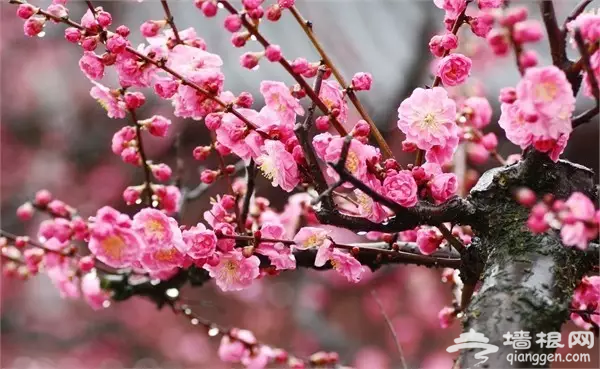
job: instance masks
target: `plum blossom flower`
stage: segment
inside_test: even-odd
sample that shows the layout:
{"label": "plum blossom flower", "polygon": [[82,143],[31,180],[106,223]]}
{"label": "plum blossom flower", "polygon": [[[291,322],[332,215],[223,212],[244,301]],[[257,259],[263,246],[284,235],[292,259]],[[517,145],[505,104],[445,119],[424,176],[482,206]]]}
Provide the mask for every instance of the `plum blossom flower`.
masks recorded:
{"label": "plum blossom flower", "polygon": [[56,264],[51,264],[46,261],[47,269],[47,274],[53,284],[57,287],[62,298],[67,298],[76,299],[80,297],[79,280],[75,271],[70,265],[68,260],[58,261]]}
{"label": "plum blossom flower", "polygon": [[209,271],[210,277],[215,279],[217,286],[224,291],[237,291],[248,287],[260,274],[259,269],[260,261],[257,256],[253,255],[247,258],[243,255],[241,251],[235,249],[227,253],[220,255],[219,264],[212,266],[207,264],[202,267]]}
{"label": "plum blossom flower", "polygon": [[314,266],[322,266],[329,260],[333,250],[332,246],[332,242],[329,238],[329,232],[323,229],[314,227],[302,227],[293,239],[296,249],[303,250],[318,248]]}
{"label": "plum blossom flower", "polygon": [[91,97],[97,100],[100,104],[107,112],[109,118],[121,119],[125,117],[127,113],[126,105],[125,102],[121,99],[119,94],[110,90],[109,88],[104,86],[99,83],[92,81],[95,86],[93,86],[90,92]]}
{"label": "plum blossom flower", "polygon": [[215,54],[210,53],[202,49],[182,44],[178,44],[174,48],[170,50],[166,65],[185,77],[189,77],[195,72],[201,69],[214,69],[218,70],[223,64],[221,57]]}
{"label": "plum blossom flower", "polygon": [[265,177],[271,181],[274,187],[278,186],[287,192],[291,192],[299,184],[300,180],[298,168],[297,164],[292,154],[287,151],[284,144],[280,141],[270,140],[266,140],[264,147],[265,153],[257,158],[257,162]]}
{"label": "plum blossom flower", "polygon": [[[345,168],[348,172],[357,178],[364,181],[368,180],[367,175],[367,161],[379,156],[379,150],[369,145],[364,144],[356,139],[352,139],[346,159]],[[337,136],[334,137],[328,134],[321,134],[314,137],[313,141],[317,155],[326,162],[331,162],[335,163],[340,160],[343,144],[344,146],[344,138]],[[327,173],[332,177],[337,180],[339,177],[336,171],[332,168],[328,168]]]}
{"label": "plum blossom flower", "polygon": [[153,249],[162,248],[168,245],[172,246],[182,253],[188,252],[188,247],[183,240],[181,231],[178,226],[177,222],[174,218],[169,217],[159,210],[152,208],[144,208],[137,213],[133,218],[132,229],[138,233],[143,239],[149,248]]}
{"label": "plum blossom flower", "polygon": [[406,169],[394,174],[386,176],[383,183],[383,188],[386,196],[397,203],[405,207],[412,207],[418,202],[417,194],[418,188],[416,182],[413,177],[411,172]]}
{"label": "plum blossom flower", "polygon": [[331,254],[330,259],[333,269],[345,277],[346,277],[348,281],[356,283],[360,281],[362,276],[364,272],[364,268],[359,261],[347,252],[343,252],[335,247]]}
{"label": "plum blossom flower", "polygon": [[100,280],[96,274],[97,273],[88,273],[82,278],[81,283],[81,289],[83,297],[88,304],[92,309],[97,310],[103,308],[104,303],[109,300],[109,293],[101,288]]}
{"label": "plum blossom flower", "polygon": [[408,141],[413,142],[420,150],[429,150],[435,147],[446,148],[453,152],[458,144],[458,128],[455,122],[456,114],[456,105],[454,101],[448,97],[446,90],[440,87],[435,87],[431,89],[418,88],[414,90],[410,97],[404,100],[401,104],[398,110],[399,115],[398,126],[401,131],[406,135]]}
{"label": "plum blossom flower", "polygon": [[436,251],[442,242],[443,238],[441,234],[435,228],[431,227],[422,227],[417,230],[416,242],[418,246],[420,251],[425,255],[429,255]]}
{"label": "plum blossom flower", "polygon": [[[267,256],[271,262],[271,263],[277,270],[296,269],[296,261],[290,247],[288,247],[281,242],[272,243],[268,242],[261,242],[256,250],[257,253]],[[286,231],[282,224],[273,222],[265,222],[261,228],[261,238],[282,239],[285,235]]]}
{"label": "plum blossom flower", "polygon": [[456,175],[453,173],[443,173],[434,176],[428,184],[429,189],[433,198],[437,203],[441,203],[445,201],[456,193],[458,186]]}
{"label": "plum blossom flower", "polygon": [[501,104],[501,115],[498,123],[505,131],[508,139],[523,149],[532,146],[539,151],[548,153],[552,160],[556,161],[564,149],[572,129],[571,122],[571,116],[575,106],[575,100],[572,94],[572,89],[563,71],[554,66],[547,67],[535,67],[527,69],[524,77],[517,86],[516,93],[517,98],[512,104],[506,103]]}
{"label": "plum blossom flower", "polygon": [[583,250],[587,249],[588,239],[585,224],[582,222],[576,222],[572,224],[566,224],[562,226],[560,234],[563,242],[565,246],[574,246],[579,249]]}
{"label": "plum blossom flower", "polygon": [[104,75],[104,65],[99,57],[95,53],[87,51],[89,52],[85,52],[81,59],[79,60],[79,64],[80,68],[85,75],[91,80],[96,80],[101,79]]}
{"label": "plum blossom flower", "polygon": [[485,97],[473,96],[465,100],[464,105],[467,110],[468,108],[469,118],[469,123],[479,129],[486,127],[490,123],[493,113],[492,108],[488,100]]}
{"label": "plum blossom flower", "polygon": [[342,91],[341,87],[337,81],[328,80],[324,80],[322,83],[320,92],[319,93],[319,97],[331,112],[335,109],[339,110],[339,114],[336,118],[342,123],[346,122],[348,115],[348,107],[345,101]]}
{"label": "plum blossom flower", "polygon": [[90,238],[88,246],[91,252],[97,259],[110,266],[116,268],[128,267],[138,260],[142,250],[146,246],[142,238],[135,232],[131,228],[132,223],[129,217],[112,208],[106,206],[98,210],[93,224],[91,227]]}
{"label": "plum blossom flower", "polygon": [[[251,158],[257,158],[260,154],[260,148],[263,144],[263,140],[257,132],[251,130],[242,120],[230,113],[226,113],[222,118],[220,126],[216,129],[217,141],[221,144],[229,149],[235,154],[244,160],[248,160]],[[251,122],[257,122],[259,118],[259,113],[251,109],[238,109],[238,112]]]}
{"label": "plum blossom flower", "polygon": [[437,7],[446,11],[446,17],[450,19],[456,19],[461,12],[465,9],[467,5],[466,0],[434,0],[434,3]]}
{"label": "plum blossom flower", "polygon": [[[584,276],[574,292],[571,307],[580,310],[590,310],[595,313],[589,315],[591,320],[596,324],[600,324],[600,304],[597,303],[600,301],[600,276]],[[583,320],[579,314],[573,313],[572,312],[571,317],[575,324],[584,329],[588,329],[592,328],[592,324]]]}
{"label": "plum blossom flower", "polygon": [[[384,207],[377,202],[372,199],[372,197],[357,189],[355,189],[354,192],[358,206],[359,215],[371,221],[376,223],[380,223],[388,217],[388,214]],[[373,189],[379,193],[383,193],[382,187],[378,180],[373,180],[370,185]],[[375,183],[378,185],[373,185]]]}
{"label": "plum blossom flower", "polygon": [[208,258],[213,255],[216,250],[217,238],[214,232],[207,229],[201,222],[189,229],[182,232],[183,239],[187,246],[187,254],[195,260]]}
{"label": "plum blossom flower", "polygon": [[469,75],[472,63],[471,59],[459,53],[454,53],[445,57],[438,62],[436,75],[441,78],[442,83],[446,86],[456,86],[465,82]]}
{"label": "plum blossom flower", "polygon": [[[191,118],[195,120],[200,120],[216,110],[220,107],[218,104],[205,94],[198,91],[194,88],[188,85],[183,84],[179,84],[177,91],[173,98],[172,102],[175,108],[174,114],[179,117],[186,118]],[[222,92],[224,79],[223,73],[218,68],[206,68],[199,69],[189,73],[188,79],[197,86],[217,96]]]}
{"label": "plum blossom flower", "polygon": [[275,81],[262,81],[260,85],[260,91],[264,98],[267,107],[277,114],[277,115],[282,122],[282,124],[294,124],[296,119],[296,115],[304,116],[304,111],[297,99],[293,97],[288,87],[284,83]]}

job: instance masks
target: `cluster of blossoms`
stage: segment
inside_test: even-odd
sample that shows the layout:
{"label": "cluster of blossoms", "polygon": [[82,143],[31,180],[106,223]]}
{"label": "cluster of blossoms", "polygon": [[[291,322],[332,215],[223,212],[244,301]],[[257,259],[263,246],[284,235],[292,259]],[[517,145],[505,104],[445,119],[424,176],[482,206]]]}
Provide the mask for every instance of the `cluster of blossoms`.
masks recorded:
{"label": "cluster of blossoms", "polygon": [[536,233],[543,233],[551,228],[560,229],[561,238],[564,245],[577,248],[582,250],[586,250],[590,242],[598,239],[598,234],[600,223],[600,210],[596,210],[593,202],[584,194],[577,192],[573,193],[566,201],[555,199],[551,196],[545,196],[543,200],[536,204],[536,196],[530,189],[520,189],[517,193],[517,200],[522,204],[526,206],[533,206],[527,224],[529,229]]}
{"label": "cluster of blossoms", "polygon": [[571,304],[572,309],[578,311],[572,313],[571,316],[572,321],[581,328],[588,330],[592,328],[595,323],[596,326],[600,325],[600,276],[585,276],[582,280],[578,287],[575,289],[573,298]]}
{"label": "cluster of blossoms", "polygon": [[501,91],[500,99],[501,103],[501,113],[499,124],[504,130],[508,139],[523,149],[533,147],[538,151],[546,153],[556,162],[566,146],[570,134],[572,130],[571,121],[572,114],[575,108],[575,101],[572,88],[563,71],[553,65],[546,67],[536,67],[527,69],[523,78],[518,83],[516,88],[506,88]]}
{"label": "cluster of blossoms", "polygon": [[567,28],[573,35],[577,29],[581,34],[583,41],[591,45],[596,45],[590,52],[590,66],[593,72],[593,76],[590,76],[586,69],[583,78],[583,93],[587,96],[593,99],[597,98],[592,89],[591,78],[593,78],[597,81],[600,80],[600,48],[597,46],[600,41],[600,13],[596,12],[586,12],[580,15],[574,20],[567,24]]}

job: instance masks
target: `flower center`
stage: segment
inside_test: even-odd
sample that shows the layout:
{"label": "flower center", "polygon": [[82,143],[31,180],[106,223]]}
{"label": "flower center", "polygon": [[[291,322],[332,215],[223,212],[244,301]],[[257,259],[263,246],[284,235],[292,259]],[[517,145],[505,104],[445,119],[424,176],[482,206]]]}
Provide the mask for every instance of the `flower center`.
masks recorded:
{"label": "flower center", "polygon": [[346,165],[345,165],[347,170],[348,169],[353,174],[357,172],[359,164],[359,159],[355,152],[350,151],[347,156]]}
{"label": "flower center", "polygon": [[421,122],[421,128],[434,129],[438,127],[438,123],[435,117],[432,113],[428,113],[423,119]]}
{"label": "flower center", "polygon": [[361,192],[357,195],[357,202],[364,214],[365,213],[370,213],[372,212],[373,204],[371,198],[367,195]]}
{"label": "flower center", "polygon": [[155,253],[155,259],[162,262],[168,261],[172,261],[172,260],[176,253],[176,251],[173,247],[169,249],[165,250],[160,250]]}
{"label": "flower center", "polygon": [[556,84],[547,82],[548,83],[543,83],[538,85],[535,90],[537,98],[543,100],[541,101],[548,102],[554,100],[556,96],[558,93],[558,88]]}
{"label": "flower center", "polygon": [[114,259],[121,259],[123,251],[126,245],[122,238],[116,235],[113,235],[106,238],[102,241],[102,247],[107,255]]}
{"label": "flower center", "polygon": [[147,222],[146,221],[145,230],[148,234],[153,236],[160,240],[164,239],[165,231],[165,227],[159,221],[155,220],[151,220]]}
{"label": "flower center", "polygon": [[277,171],[273,160],[268,156],[264,156],[262,159],[262,163],[260,164],[260,168],[266,178],[270,180],[276,180]]}

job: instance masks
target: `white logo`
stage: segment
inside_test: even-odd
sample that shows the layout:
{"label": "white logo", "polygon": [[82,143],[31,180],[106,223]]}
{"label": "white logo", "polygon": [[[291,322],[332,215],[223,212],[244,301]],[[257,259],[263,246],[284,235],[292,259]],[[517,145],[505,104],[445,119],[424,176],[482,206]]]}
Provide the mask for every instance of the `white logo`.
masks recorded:
{"label": "white logo", "polygon": [[487,362],[488,358],[487,355],[498,351],[499,347],[488,343],[489,339],[482,334],[475,331],[472,328],[469,332],[460,334],[460,337],[454,340],[456,344],[451,346],[446,349],[447,352],[452,353],[462,349],[480,348],[485,350],[475,353],[474,358],[481,361],[474,366],[478,366],[483,363]]}

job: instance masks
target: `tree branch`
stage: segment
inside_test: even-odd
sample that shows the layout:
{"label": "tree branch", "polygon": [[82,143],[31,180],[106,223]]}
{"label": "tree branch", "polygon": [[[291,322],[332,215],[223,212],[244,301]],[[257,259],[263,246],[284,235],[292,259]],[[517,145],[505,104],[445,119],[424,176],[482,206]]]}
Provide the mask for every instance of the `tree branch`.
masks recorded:
{"label": "tree branch", "polygon": [[600,112],[600,92],[597,80],[593,69],[591,65],[589,53],[579,29],[577,28],[574,33],[574,38],[581,54],[581,58],[591,89],[592,93],[595,97],[595,106],[587,111],[573,118],[572,123],[573,129],[580,125],[588,122]]}

